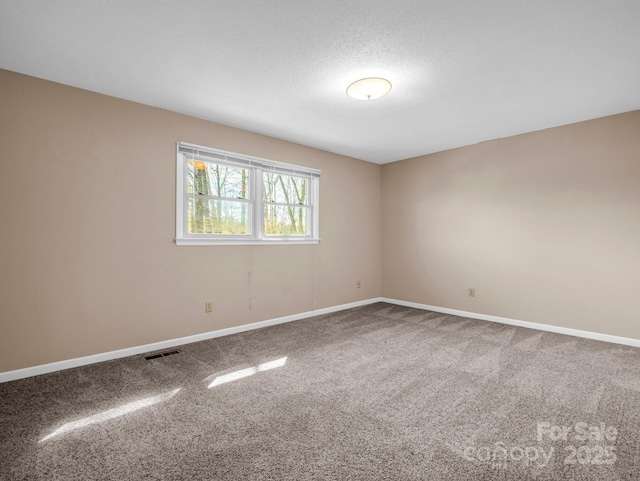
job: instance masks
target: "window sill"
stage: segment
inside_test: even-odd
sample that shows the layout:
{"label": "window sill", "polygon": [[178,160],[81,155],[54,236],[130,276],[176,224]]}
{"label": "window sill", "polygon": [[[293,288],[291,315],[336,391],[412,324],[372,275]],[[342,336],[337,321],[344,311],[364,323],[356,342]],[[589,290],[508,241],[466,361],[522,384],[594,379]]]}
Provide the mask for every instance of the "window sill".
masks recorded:
{"label": "window sill", "polygon": [[176,245],[180,246],[191,245],[221,245],[225,246],[240,245],[308,245],[319,244],[320,239],[299,238],[300,239],[284,239],[280,238],[272,239],[216,239],[194,238],[176,238],[175,241]]}

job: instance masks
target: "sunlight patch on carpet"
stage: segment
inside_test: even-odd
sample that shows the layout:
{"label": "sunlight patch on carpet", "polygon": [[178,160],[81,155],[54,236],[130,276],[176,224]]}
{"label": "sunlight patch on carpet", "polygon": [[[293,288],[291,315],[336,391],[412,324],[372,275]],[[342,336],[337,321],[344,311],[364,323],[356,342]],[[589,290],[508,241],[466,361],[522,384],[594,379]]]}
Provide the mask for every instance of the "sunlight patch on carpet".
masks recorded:
{"label": "sunlight patch on carpet", "polygon": [[259,372],[267,371],[273,369],[284,366],[288,357],[286,356],[279,359],[272,361],[260,364],[259,365],[232,372],[221,376],[217,376],[207,388],[212,388],[216,386],[241,379],[255,374]]}
{"label": "sunlight patch on carpet", "polygon": [[173,397],[181,389],[179,388],[172,391],[155,396],[145,398],[111,409],[102,412],[95,415],[83,418],[76,421],[70,422],[63,425],[39,441],[39,443],[54,437],[92,424],[99,423],[119,417],[167,400]]}

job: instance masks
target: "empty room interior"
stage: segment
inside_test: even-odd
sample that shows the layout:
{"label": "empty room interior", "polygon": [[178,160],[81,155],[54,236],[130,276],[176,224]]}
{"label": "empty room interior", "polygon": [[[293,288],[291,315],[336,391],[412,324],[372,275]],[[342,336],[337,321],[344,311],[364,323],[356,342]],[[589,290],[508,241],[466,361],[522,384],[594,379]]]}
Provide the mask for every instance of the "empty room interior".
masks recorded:
{"label": "empty room interior", "polygon": [[502,1],[301,1],[297,2],[0,0],[0,480],[640,480],[640,2],[633,0]]}

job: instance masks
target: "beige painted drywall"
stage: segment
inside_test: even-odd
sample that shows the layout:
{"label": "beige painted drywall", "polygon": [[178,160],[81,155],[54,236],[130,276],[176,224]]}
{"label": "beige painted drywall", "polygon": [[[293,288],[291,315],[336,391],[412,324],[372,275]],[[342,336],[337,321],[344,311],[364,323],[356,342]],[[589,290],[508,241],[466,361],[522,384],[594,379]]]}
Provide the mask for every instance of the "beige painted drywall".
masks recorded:
{"label": "beige painted drywall", "polygon": [[[380,296],[381,166],[162,110],[0,70],[0,217],[2,250],[0,256],[0,372],[165,340]],[[179,140],[321,169],[320,214],[321,243],[314,246],[175,246],[175,147]],[[214,302],[214,313],[205,315],[204,304],[207,299]]]}
{"label": "beige painted drywall", "polygon": [[[507,138],[384,165],[382,173],[383,191],[383,296],[408,301],[632,338],[640,338],[640,111],[628,113]],[[467,297],[468,287],[476,287],[476,298]]]}

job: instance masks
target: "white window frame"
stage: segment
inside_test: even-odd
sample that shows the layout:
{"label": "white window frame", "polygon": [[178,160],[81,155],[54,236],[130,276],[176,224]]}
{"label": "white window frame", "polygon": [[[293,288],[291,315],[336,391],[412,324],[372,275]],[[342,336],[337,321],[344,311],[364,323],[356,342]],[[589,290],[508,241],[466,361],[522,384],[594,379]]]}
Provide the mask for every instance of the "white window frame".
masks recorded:
{"label": "white window frame", "polygon": [[[241,154],[177,141],[176,152],[176,236],[175,241],[177,245],[258,245],[319,244],[319,192],[320,170]],[[249,198],[250,212],[249,233],[234,235],[210,234],[189,234],[188,229],[188,212],[187,167],[188,161],[195,158],[206,159],[211,162],[243,168],[249,170]],[[294,235],[268,235],[264,233],[264,208],[266,204],[263,198],[263,175],[266,171],[308,179],[309,197],[308,234]]]}

